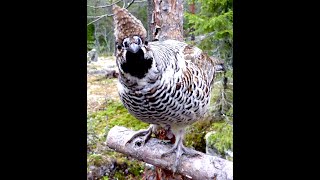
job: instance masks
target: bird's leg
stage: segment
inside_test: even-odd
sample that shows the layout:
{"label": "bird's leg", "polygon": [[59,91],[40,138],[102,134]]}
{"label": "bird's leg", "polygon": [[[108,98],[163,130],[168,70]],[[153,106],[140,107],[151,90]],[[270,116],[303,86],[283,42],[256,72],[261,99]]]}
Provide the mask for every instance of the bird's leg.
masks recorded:
{"label": "bird's leg", "polygon": [[132,139],[133,141],[136,137],[140,136],[144,136],[142,141],[142,145],[144,145],[150,138],[155,125],[152,125],[152,124],[147,128],[149,129],[142,129],[137,132],[134,134],[133,135],[126,143],[126,144],[132,142]]}
{"label": "bird's leg", "polygon": [[180,164],[181,158],[182,155],[195,156],[199,155],[196,151],[189,149],[188,149],[183,145],[183,141],[184,129],[180,129],[179,131],[175,133],[176,139],[176,141],[172,148],[166,152],[161,155],[161,157],[167,156],[168,155],[174,152],[176,153],[176,159],[172,168],[172,171],[175,173]]}

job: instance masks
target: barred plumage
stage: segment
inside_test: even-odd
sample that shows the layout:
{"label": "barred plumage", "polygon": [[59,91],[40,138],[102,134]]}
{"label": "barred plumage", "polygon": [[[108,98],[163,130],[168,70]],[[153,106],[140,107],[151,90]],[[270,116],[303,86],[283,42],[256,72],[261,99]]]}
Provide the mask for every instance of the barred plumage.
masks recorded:
{"label": "barred plumage", "polygon": [[[175,124],[178,126],[185,126],[191,124],[200,118],[205,114],[210,98],[211,86],[214,76],[214,71],[213,64],[209,58],[199,49],[179,41],[169,40],[162,42],[157,41],[149,43],[149,45],[141,47],[147,60],[152,58],[152,65],[143,78],[138,78],[124,72],[121,66],[121,62],[126,62],[126,53],[119,53],[117,57],[117,61],[120,72],[119,86],[118,86],[120,97],[126,108],[138,119],[150,123],[160,125],[168,125]],[[210,69],[210,71],[205,70]]]}
{"label": "barred plumage", "polygon": [[[116,60],[119,71],[119,76],[118,89],[121,101],[131,114],[140,120],[152,124],[147,130],[138,131],[128,142],[141,135],[145,135],[144,142],[149,138],[153,129],[157,126],[161,126],[172,131],[175,136],[176,140],[172,149],[163,155],[176,152],[176,160],[172,170],[175,171],[179,164],[182,153],[192,155],[197,154],[186,149],[183,145],[182,140],[187,126],[202,118],[207,111],[210,100],[210,95],[215,74],[215,65],[221,65],[217,59],[210,58],[197,47],[181,42],[175,40],[157,41],[148,43],[144,41],[145,37],[139,34],[144,34],[144,30],[140,33],[135,31],[143,28],[142,24],[137,22],[135,18],[130,21],[131,14],[127,11],[117,7],[112,9],[122,13],[114,13],[116,16],[121,15],[127,18],[115,17],[115,33],[118,44],[116,56]],[[120,19],[125,19],[127,23],[122,23]],[[128,31],[128,27],[135,29]],[[126,29],[125,32],[120,30]]]}

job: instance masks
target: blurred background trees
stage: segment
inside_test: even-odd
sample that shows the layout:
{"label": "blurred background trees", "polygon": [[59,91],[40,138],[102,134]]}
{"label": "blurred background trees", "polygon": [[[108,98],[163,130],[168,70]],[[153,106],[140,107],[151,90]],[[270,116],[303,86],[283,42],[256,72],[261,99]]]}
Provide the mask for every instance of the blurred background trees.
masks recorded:
{"label": "blurred background trees", "polygon": [[[222,59],[226,62],[228,66],[232,66],[233,56],[233,0],[186,0],[184,3],[184,36],[186,41],[191,41],[209,54]],[[108,55],[113,53],[114,49],[113,20],[111,16],[106,16],[94,22],[93,21],[104,15],[111,15],[111,6],[103,7],[118,1],[106,0],[87,0],[87,14],[87,49],[88,51],[94,48],[100,53]],[[149,31],[149,24],[147,21],[147,9],[148,4],[147,0],[135,1],[129,6],[129,11],[142,21],[148,31]],[[121,1],[117,4],[121,5],[125,2],[125,6],[132,2],[128,0],[126,1]],[[99,6],[104,8],[94,8]],[[190,38],[194,36],[194,40]]]}

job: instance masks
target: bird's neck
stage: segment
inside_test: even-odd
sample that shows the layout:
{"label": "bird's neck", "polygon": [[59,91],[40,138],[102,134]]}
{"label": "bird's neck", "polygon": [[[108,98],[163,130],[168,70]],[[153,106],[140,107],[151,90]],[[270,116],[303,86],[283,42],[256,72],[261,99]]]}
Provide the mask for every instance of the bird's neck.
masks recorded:
{"label": "bird's neck", "polygon": [[121,65],[122,70],[126,73],[129,73],[130,75],[138,78],[141,79],[145,77],[147,72],[148,72],[152,65],[152,59],[145,59],[144,57],[144,53],[142,49],[141,48],[138,52],[134,53],[133,53],[129,51],[126,54],[126,61],[122,64]]}

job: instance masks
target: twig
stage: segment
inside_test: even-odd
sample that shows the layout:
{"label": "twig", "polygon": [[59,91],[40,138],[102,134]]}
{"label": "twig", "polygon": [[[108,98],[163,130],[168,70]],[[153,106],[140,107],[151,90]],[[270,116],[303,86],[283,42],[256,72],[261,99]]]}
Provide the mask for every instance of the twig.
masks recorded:
{"label": "twig", "polygon": [[132,0],[128,5],[126,8],[127,10],[135,1],[136,0]]}
{"label": "twig", "polygon": [[103,18],[104,17],[109,17],[115,15],[113,14],[106,14],[104,15],[103,15],[99,17],[91,22],[87,24],[87,26]]}
{"label": "twig", "polygon": [[[87,24],[87,26],[103,18],[104,17],[110,17],[115,15],[113,14],[104,14],[106,15],[96,16],[87,16],[87,18],[98,18],[96,19],[91,22]],[[126,9],[128,9],[135,1],[136,0],[131,0],[131,2],[127,5]],[[106,7],[111,6],[121,1],[121,0],[118,1],[112,4],[106,6]],[[125,6],[125,1],[123,0],[124,1],[123,6]],[[86,6],[92,7],[94,6],[90,6],[88,5]],[[100,7],[99,5],[98,7]]]}
{"label": "twig", "polygon": [[230,124],[229,125],[233,126],[233,122],[231,121],[230,120],[227,115],[223,114],[224,118],[225,116],[226,123]]}
{"label": "twig", "polygon": [[[102,15],[100,16],[87,16],[87,18],[99,18],[103,16],[104,16],[106,15]],[[113,14],[109,14],[112,16],[113,16]]]}
{"label": "twig", "polygon": [[100,8],[104,8],[109,7],[121,1],[122,0],[118,0],[120,1],[114,2],[114,3],[102,6],[93,6],[87,5],[87,7],[90,7],[95,9]]}

